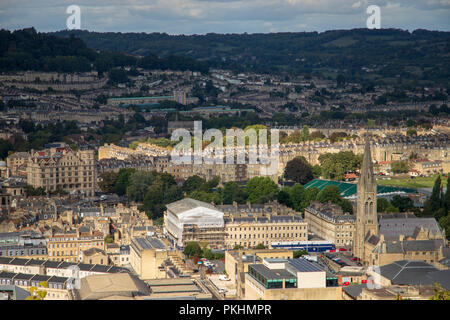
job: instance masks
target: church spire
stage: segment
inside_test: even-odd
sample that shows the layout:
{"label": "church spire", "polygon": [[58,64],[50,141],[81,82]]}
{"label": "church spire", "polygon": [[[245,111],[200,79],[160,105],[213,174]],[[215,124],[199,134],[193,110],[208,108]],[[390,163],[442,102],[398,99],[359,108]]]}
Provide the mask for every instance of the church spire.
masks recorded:
{"label": "church spire", "polygon": [[371,153],[370,142],[370,138],[366,136],[365,143],[364,152],[362,166],[358,185],[359,183],[362,187],[363,185],[368,186],[375,184],[373,165]]}
{"label": "church spire", "polygon": [[370,234],[377,236],[378,232],[377,203],[377,189],[376,180],[374,176],[373,164],[372,160],[370,144],[370,138],[366,136],[362,167],[357,187],[357,205],[354,246],[354,254],[358,257],[366,264],[370,262],[370,251],[366,251],[365,244],[366,237]]}

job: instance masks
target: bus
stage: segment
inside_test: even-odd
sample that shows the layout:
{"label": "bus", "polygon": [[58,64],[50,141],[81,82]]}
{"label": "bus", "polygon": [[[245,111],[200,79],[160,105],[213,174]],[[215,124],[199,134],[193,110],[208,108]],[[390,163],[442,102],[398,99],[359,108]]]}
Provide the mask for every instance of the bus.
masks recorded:
{"label": "bus", "polygon": [[308,252],[324,252],[333,250],[337,250],[333,242],[327,241],[291,241],[289,242],[271,242],[271,247],[274,249],[281,249],[300,250],[304,250]]}

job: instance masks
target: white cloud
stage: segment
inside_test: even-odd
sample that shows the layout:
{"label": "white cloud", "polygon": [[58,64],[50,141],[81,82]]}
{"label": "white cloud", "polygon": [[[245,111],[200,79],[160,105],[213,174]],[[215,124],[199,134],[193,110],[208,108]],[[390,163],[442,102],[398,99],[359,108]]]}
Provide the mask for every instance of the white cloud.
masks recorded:
{"label": "white cloud", "polygon": [[334,29],[365,28],[367,16],[364,9],[371,3],[381,7],[383,20],[382,27],[389,27],[414,29],[418,28],[450,30],[450,0],[274,0],[95,0],[0,0],[0,24],[3,28],[14,29],[35,26],[38,30],[47,31],[64,29],[67,16],[65,9],[74,2],[82,8],[82,28],[99,31],[119,31],[183,33],[189,34],[215,32],[225,33],[232,32],[266,32],[271,29],[281,31],[322,31]]}

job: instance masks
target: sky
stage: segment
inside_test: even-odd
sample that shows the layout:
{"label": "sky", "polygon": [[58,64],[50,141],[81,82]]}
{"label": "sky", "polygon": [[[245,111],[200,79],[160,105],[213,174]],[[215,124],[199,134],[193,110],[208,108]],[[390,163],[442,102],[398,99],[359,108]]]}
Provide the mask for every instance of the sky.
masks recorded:
{"label": "sky", "polygon": [[380,0],[94,0],[0,0],[0,29],[14,30],[32,27],[41,32],[57,31],[67,29],[66,21],[70,15],[66,11],[70,5],[78,5],[81,11],[80,28],[84,30],[103,32],[158,32],[172,34],[240,33],[256,33],[318,31],[359,28],[367,28],[366,22],[370,15],[366,13],[367,6],[374,5],[380,6],[381,28],[397,28],[411,31],[419,29],[450,31],[450,0],[394,0],[390,1]]}

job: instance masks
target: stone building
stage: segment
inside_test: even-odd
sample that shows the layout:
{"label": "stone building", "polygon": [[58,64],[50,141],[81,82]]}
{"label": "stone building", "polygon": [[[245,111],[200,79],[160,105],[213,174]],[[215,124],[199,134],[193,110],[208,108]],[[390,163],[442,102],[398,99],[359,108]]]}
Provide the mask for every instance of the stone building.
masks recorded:
{"label": "stone building", "polygon": [[309,231],[315,235],[327,241],[333,242],[337,247],[341,247],[350,250],[353,248],[353,243],[355,236],[355,224],[356,216],[351,214],[346,213],[344,214],[340,206],[330,203],[323,204],[318,202],[312,202],[311,205],[305,208],[305,220],[308,224]]}
{"label": "stone building", "polygon": [[372,235],[377,236],[378,234],[377,198],[377,186],[375,176],[374,178],[373,165],[370,147],[370,142],[367,138],[365,146],[363,162],[360,176],[357,187],[357,205],[354,248],[354,255],[359,258],[365,263],[369,263],[368,253],[364,245],[366,238]]}
{"label": "stone building", "polygon": [[94,150],[87,150],[73,151],[65,144],[60,143],[40,151],[32,152],[30,157],[27,162],[27,183],[35,188],[41,187],[48,191],[54,191],[60,189],[70,191],[80,192],[87,196],[93,196],[96,189],[97,176],[95,155]]}
{"label": "stone building", "polygon": [[131,240],[130,251],[130,264],[133,269],[140,279],[148,279],[167,278],[163,263],[168,257],[168,252],[169,250],[163,242],[157,238],[153,237],[143,237],[141,238],[134,238]]}

